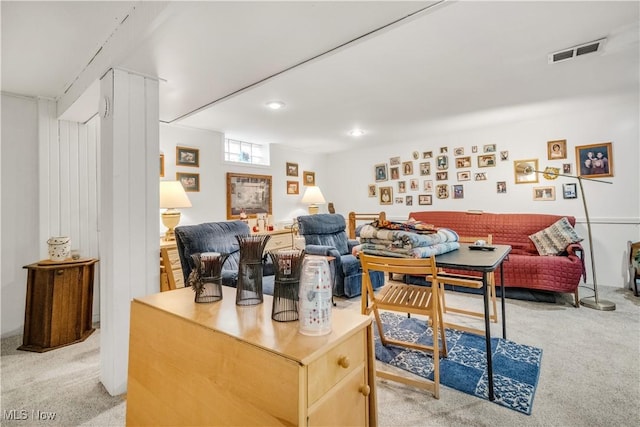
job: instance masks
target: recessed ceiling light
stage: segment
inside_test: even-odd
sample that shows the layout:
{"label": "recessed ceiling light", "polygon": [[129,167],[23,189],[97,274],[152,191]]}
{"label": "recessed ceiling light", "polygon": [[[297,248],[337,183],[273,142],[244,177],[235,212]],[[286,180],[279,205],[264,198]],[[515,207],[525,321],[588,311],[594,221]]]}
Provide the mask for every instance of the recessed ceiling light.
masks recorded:
{"label": "recessed ceiling light", "polygon": [[364,131],[360,129],[354,129],[350,131],[349,130],[349,135],[354,137],[358,137],[364,135]]}
{"label": "recessed ceiling light", "polygon": [[284,108],[285,104],[284,102],[280,101],[270,101],[266,103],[266,106],[271,109],[276,110],[283,108]]}

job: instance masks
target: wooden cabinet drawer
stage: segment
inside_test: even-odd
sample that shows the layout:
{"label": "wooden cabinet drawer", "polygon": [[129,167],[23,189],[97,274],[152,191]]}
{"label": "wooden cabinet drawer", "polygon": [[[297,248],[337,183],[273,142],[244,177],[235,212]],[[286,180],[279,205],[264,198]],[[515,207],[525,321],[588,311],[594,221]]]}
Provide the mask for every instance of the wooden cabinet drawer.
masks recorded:
{"label": "wooden cabinet drawer", "polygon": [[362,426],[369,425],[368,408],[368,400],[371,390],[368,386],[366,377],[365,366],[360,365],[359,369],[353,371],[337,386],[319,399],[316,405],[310,408],[308,419],[308,426]]}
{"label": "wooden cabinet drawer", "polygon": [[331,388],[355,369],[362,369],[362,366],[365,362],[365,351],[367,347],[365,330],[362,330],[337,346],[331,349],[321,357],[309,364],[308,371],[308,377],[314,380],[309,382],[308,397],[309,404],[311,405]]}
{"label": "wooden cabinet drawer", "polygon": [[288,249],[292,248],[292,237],[290,232],[286,232],[281,234],[271,234],[271,237],[266,246],[265,251],[272,251],[282,249]]}

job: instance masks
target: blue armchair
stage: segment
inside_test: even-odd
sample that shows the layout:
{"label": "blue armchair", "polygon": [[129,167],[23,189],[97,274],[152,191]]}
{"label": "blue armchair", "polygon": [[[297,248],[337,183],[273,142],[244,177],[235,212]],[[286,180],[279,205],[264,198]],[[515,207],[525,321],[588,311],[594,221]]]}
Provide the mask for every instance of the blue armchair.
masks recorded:
{"label": "blue armchair", "polygon": [[[297,217],[300,234],[305,238],[305,251],[309,254],[335,257],[333,264],[335,281],[333,292],[334,296],[346,296],[350,298],[361,294],[362,278],[362,269],[359,259],[352,254],[352,248],[360,243],[356,240],[349,240],[346,233],[346,223],[344,217],[339,214],[317,214]],[[384,274],[380,272],[371,272],[371,281],[375,290],[384,284]]]}
{"label": "blue armchair", "polygon": [[[230,253],[229,257],[225,262],[222,269],[222,281],[225,286],[236,287],[237,283],[240,255],[240,248],[236,236],[250,234],[249,225],[241,221],[227,221],[225,222],[212,222],[195,225],[179,226],[175,228],[176,244],[180,258],[185,284],[194,266],[191,255],[197,253],[209,252]],[[273,266],[268,256],[263,268],[263,293],[269,295],[273,294],[274,283]]]}

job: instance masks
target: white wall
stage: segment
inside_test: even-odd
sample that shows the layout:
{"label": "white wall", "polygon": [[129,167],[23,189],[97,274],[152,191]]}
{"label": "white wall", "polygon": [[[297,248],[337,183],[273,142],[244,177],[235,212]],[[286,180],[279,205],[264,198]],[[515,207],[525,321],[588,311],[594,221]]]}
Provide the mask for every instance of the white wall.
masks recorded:
{"label": "white wall", "polygon": [[[328,156],[333,170],[350,172],[329,175],[324,195],[335,200],[343,210],[369,213],[383,211],[393,219],[407,219],[409,212],[423,210],[463,210],[478,209],[490,212],[525,212],[570,215],[577,217],[577,232],[586,239],[587,235],[582,199],[562,199],[562,184],[577,180],[563,177],[548,181],[540,175],[538,184],[514,184],[514,159],[538,159],[541,171],[547,166],[561,167],[562,163],[570,163],[575,174],[575,146],[607,142],[613,142],[613,177],[603,179],[611,181],[612,185],[583,181],[592,227],[598,281],[600,285],[622,286],[626,283],[627,241],[640,241],[640,183],[639,120],[638,93],[594,99],[565,100],[547,104],[516,107],[503,111],[483,112],[436,123],[425,123],[424,133],[413,141],[391,141],[387,146],[339,153]],[[413,207],[402,204],[380,205],[377,198],[368,198],[368,184],[374,184],[374,164],[389,163],[389,157],[400,156],[402,161],[412,160],[412,151],[439,151],[440,147],[448,147],[450,163],[448,185],[464,184],[464,198],[439,200],[434,196],[432,206],[418,206],[417,197],[423,191],[407,191],[407,195],[414,195]],[[473,161],[472,172],[487,172],[489,180],[457,182],[453,151],[457,147],[463,147],[465,155],[472,155]],[[497,151],[509,150],[509,161],[498,161],[497,167],[477,168],[476,158],[485,144],[497,144]],[[568,155],[564,160],[547,160],[547,141],[566,138]],[[556,186],[556,201],[532,201],[533,186]],[[507,181],[507,194],[497,194],[496,181]],[[397,193],[397,181],[391,180],[380,184],[394,187],[394,197]],[[434,180],[435,159],[431,159],[432,174],[429,178]],[[480,151],[473,155],[470,148],[477,145]],[[587,283],[592,283],[592,277],[589,271]],[[413,161],[415,171],[419,162],[424,160]],[[587,257],[587,267],[590,272],[590,262]]]}
{"label": "white wall", "polygon": [[39,260],[38,250],[39,246],[38,171],[38,110],[36,100],[1,94],[2,107],[1,112],[1,147],[2,153],[1,176],[2,235],[1,280],[1,323],[2,337],[21,334],[23,330],[27,273],[22,267]]}
{"label": "white wall", "polygon": [[[226,172],[232,172],[272,176],[272,197],[273,221],[277,224],[290,223],[295,216],[307,214],[307,207],[300,202],[303,194],[302,175],[303,171],[314,171],[316,178],[316,184],[324,191],[323,184],[327,182],[326,169],[326,155],[309,156],[305,152],[284,149],[276,144],[271,146],[271,167],[246,166],[224,162],[223,147],[224,137],[222,133],[166,124],[160,124],[160,150],[165,159],[165,176],[161,180],[176,180],[176,172],[196,173],[200,174],[200,191],[187,193],[194,207],[181,209],[181,225],[197,224],[203,222],[226,221]],[[199,167],[175,166],[176,146],[182,146],[199,149]],[[300,181],[300,195],[286,195],[286,184],[288,180]],[[286,176],[286,162],[299,163],[299,178]],[[160,236],[166,230],[161,223]],[[321,206],[321,212],[326,212],[327,206]]]}

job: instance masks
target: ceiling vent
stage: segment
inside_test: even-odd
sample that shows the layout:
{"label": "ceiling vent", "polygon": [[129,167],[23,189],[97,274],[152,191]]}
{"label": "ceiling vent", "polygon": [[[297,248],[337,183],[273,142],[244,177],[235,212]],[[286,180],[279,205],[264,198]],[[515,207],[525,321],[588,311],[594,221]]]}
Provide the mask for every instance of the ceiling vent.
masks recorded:
{"label": "ceiling vent", "polygon": [[550,64],[577,58],[577,57],[588,54],[597,52],[602,51],[607,38],[603,38],[591,42],[576,46],[556,52],[552,53],[548,55],[548,61]]}

